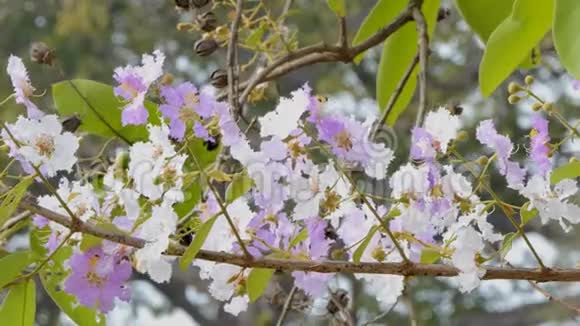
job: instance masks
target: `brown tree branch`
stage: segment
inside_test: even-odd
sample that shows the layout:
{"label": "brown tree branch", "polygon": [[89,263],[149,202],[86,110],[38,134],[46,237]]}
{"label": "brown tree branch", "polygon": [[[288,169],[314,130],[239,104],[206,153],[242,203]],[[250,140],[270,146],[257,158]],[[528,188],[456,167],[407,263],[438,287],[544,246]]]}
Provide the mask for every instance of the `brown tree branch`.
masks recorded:
{"label": "brown tree branch", "polygon": [[[345,261],[329,260],[314,261],[291,259],[282,259],[263,257],[250,260],[243,256],[222,252],[201,250],[195,258],[210,261],[230,264],[248,268],[268,268],[283,271],[307,271],[323,273],[337,273],[344,272],[351,273],[384,274],[411,276],[451,277],[459,275],[456,267],[440,264],[378,263],[366,262],[357,263]],[[556,268],[543,270],[530,268],[512,268],[485,266],[483,280],[499,279],[516,280],[530,280],[540,282],[580,282],[580,269],[566,269]],[[145,240],[109,230],[102,227],[81,221],[78,227],[77,231],[136,248],[141,248],[146,244]],[[21,208],[28,210],[66,227],[73,227],[73,222],[71,218],[41,207],[35,203],[30,197],[25,197],[20,204]],[[186,248],[178,244],[172,244],[166,251],[167,255],[179,256],[184,254]]]}
{"label": "brown tree branch", "polygon": [[427,24],[425,17],[421,10],[420,6],[415,6],[412,11],[413,19],[416,21],[418,38],[419,58],[420,67],[419,78],[419,105],[415,125],[418,127],[422,125],[423,119],[426,110],[427,102],[427,76],[428,70],[429,40]]}
{"label": "brown tree branch", "polygon": [[230,33],[231,33],[228,45],[227,54],[227,64],[228,86],[228,101],[231,107],[231,109],[235,118],[240,114],[239,109],[237,77],[237,53],[238,31],[243,9],[243,0],[237,0],[235,17],[231,25]]}

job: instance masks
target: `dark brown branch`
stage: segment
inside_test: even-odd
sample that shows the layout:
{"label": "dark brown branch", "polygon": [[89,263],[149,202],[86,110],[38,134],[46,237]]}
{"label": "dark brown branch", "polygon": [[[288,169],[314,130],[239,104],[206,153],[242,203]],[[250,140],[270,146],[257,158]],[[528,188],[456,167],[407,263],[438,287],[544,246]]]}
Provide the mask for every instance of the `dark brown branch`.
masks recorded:
{"label": "dark brown branch", "polygon": [[238,31],[242,14],[243,0],[237,0],[236,11],[235,17],[232,23],[230,31],[231,35],[230,36],[227,53],[227,63],[228,85],[228,101],[231,107],[231,109],[235,118],[240,114],[239,109],[237,81],[237,70],[236,66],[237,58],[237,53]]}
{"label": "dark brown branch", "polygon": [[[363,262],[357,264],[352,262],[331,260],[312,261],[289,259],[282,259],[263,257],[249,260],[245,257],[229,253],[201,250],[195,258],[210,261],[230,264],[248,268],[268,268],[283,271],[309,271],[323,273],[338,273],[343,272],[352,273],[385,274],[409,276],[453,277],[458,275],[458,270],[451,266],[440,264],[379,263]],[[485,269],[484,280],[498,279],[519,280],[530,280],[540,282],[580,282],[580,269],[563,269],[557,268],[544,270],[529,268],[510,268],[485,266],[481,268]],[[136,248],[142,248],[146,242],[142,239],[122,234],[82,221],[78,226],[78,231],[84,233]],[[19,204],[23,208],[69,228],[73,226],[72,219],[39,206],[28,197]],[[172,244],[165,254],[177,256],[183,255],[186,248],[178,244]]]}

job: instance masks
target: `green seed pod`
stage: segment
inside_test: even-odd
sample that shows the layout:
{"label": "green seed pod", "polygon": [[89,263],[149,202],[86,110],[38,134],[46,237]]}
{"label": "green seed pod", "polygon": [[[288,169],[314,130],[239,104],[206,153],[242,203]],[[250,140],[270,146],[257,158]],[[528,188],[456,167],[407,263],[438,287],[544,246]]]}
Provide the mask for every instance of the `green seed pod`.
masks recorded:
{"label": "green seed pod", "polygon": [[542,109],[542,104],[537,102],[533,104],[532,107],[533,111],[538,111]]}
{"label": "green seed pod", "polygon": [[508,90],[509,94],[513,94],[518,92],[524,89],[518,84],[514,82],[510,82],[508,86]]}
{"label": "green seed pod", "polygon": [[524,80],[526,85],[528,85],[528,86],[533,84],[535,80],[533,76],[529,75],[527,75]]}
{"label": "green seed pod", "polygon": [[547,112],[548,112],[552,111],[553,107],[553,103],[549,102],[545,102],[542,106],[542,109],[546,111]]}
{"label": "green seed pod", "polygon": [[461,142],[465,141],[469,138],[469,134],[464,130],[462,130],[458,132],[456,139],[457,141],[461,141]]}
{"label": "green seed pod", "polygon": [[521,97],[516,95],[510,95],[508,98],[508,102],[513,105],[514,104],[518,103],[521,99]]}
{"label": "green seed pod", "polygon": [[481,166],[485,166],[489,161],[489,158],[486,156],[482,156],[477,159],[477,163]]}

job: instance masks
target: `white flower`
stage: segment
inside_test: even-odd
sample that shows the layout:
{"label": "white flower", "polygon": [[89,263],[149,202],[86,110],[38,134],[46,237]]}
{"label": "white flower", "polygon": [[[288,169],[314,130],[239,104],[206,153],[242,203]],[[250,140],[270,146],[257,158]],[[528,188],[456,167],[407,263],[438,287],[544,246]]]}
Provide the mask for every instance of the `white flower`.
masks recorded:
{"label": "white flower", "polygon": [[[68,207],[76,217],[85,222],[99,213],[99,207],[98,198],[93,189],[91,184],[82,185],[79,181],[76,181],[71,184],[66,178],[62,178],[56,193],[62,198]],[[69,214],[60,203],[56,196],[52,195],[45,195],[38,198],[38,204],[43,207],[61,214],[68,216]]]}
{"label": "white flower", "polygon": [[249,301],[249,297],[246,295],[237,295],[236,290],[245,280],[249,271],[244,271],[240,267],[232,265],[219,263],[214,265],[211,275],[212,277],[212,281],[208,289],[211,295],[216,299],[220,301],[227,301],[231,299],[231,301],[224,305],[224,311],[236,316],[242,311],[246,311]]}
{"label": "white flower", "polygon": [[172,267],[169,258],[162,255],[169,245],[169,237],[176,229],[178,217],[173,210],[170,204],[164,203],[159,206],[152,207],[152,216],[142,224],[138,232],[138,236],[147,241],[144,247],[135,252],[136,264],[136,269],[142,273],[148,273],[154,281],[160,283],[169,281],[172,271]]}
{"label": "white flower", "polygon": [[27,109],[28,117],[32,119],[36,119],[40,118],[45,114],[29,99],[34,94],[35,89],[30,82],[27,70],[22,61],[19,57],[10,54],[7,67],[7,72],[11,79],[12,84],[14,88],[17,103],[25,105]]}
{"label": "white flower", "polygon": [[264,137],[272,135],[279,137],[280,139],[284,139],[289,136],[291,132],[297,128],[299,119],[306,110],[310,102],[310,98],[307,92],[302,88],[292,92],[292,98],[281,98],[280,102],[274,111],[269,112],[259,119],[261,130],[260,136]]}
{"label": "white flower", "polygon": [[134,180],[134,186],[136,191],[152,200],[156,200],[162,197],[166,200],[172,203],[183,201],[183,193],[181,189],[183,182],[183,165],[186,159],[186,155],[177,155],[175,150],[169,139],[169,129],[164,123],[160,126],[148,125],[150,141],[145,143],[139,142],[132,145],[129,154],[130,159],[128,171],[128,175]]}
{"label": "white flower", "polygon": [[571,179],[567,179],[560,181],[552,190],[549,181],[549,175],[545,178],[538,175],[534,175],[520,192],[524,196],[530,200],[529,210],[535,208],[538,210],[542,223],[546,223],[550,220],[555,220],[559,221],[564,230],[569,231],[569,228],[564,221],[564,219],[573,224],[580,223],[580,207],[567,201],[567,198],[575,194],[578,190],[576,182]]}
{"label": "white flower", "polygon": [[468,198],[472,193],[472,186],[466,177],[458,173],[454,173],[452,166],[445,166],[446,175],[442,177],[440,182],[441,184],[442,190],[446,197],[453,199],[455,195],[456,195],[462,198]]}
{"label": "white flower", "polygon": [[[483,250],[484,244],[480,233],[476,232],[472,227],[460,227],[455,233],[456,239],[451,246],[455,249],[451,258],[453,265],[460,271],[457,277],[461,292],[469,292],[479,285],[480,279],[484,274],[484,270],[477,265],[475,259],[477,253]],[[451,232],[447,233],[445,238],[449,238]]]}
{"label": "white flower", "polygon": [[75,153],[79,146],[79,139],[70,132],[66,132],[62,133],[62,126],[55,115],[47,115],[37,120],[28,119],[20,116],[14,124],[7,124],[7,127],[18,142],[20,147],[16,146],[6,130],[2,130],[2,137],[11,149],[11,155],[24,163],[24,166],[31,164],[39,167],[42,173],[50,177],[55,176],[57,171],[70,171],[77,160]]}
{"label": "white flower", "polygon": [[427,192],[429,188],[428,175],[428,167],[424,165],[416,167],[411,164],[406,164],[408,165],[401,166],[400,169],[393,174],[390,180],[390,186],[392,190],[392,197],[399,199],[406,195],[411,195],[418,197]]}
{"label": "white flower", "polygon": [[355,278],[364,280],[365,289],[368,294],[376,298],[381,308],[385,310],[390,309],[393,304],[397,302],[397,298],[401,295],[404,288],[404,276],[394,275],[361,274],[355,274]]}
{"label": "white flower", "polygon": [[430,112],[426,117],[424,125],[427,131],[439,144],[441,152],[445,154],[449,142],[457,137],[457,134],[460,128],[460,121],[458,116],[451,114],[448,110],[441,106],[437,111]]}

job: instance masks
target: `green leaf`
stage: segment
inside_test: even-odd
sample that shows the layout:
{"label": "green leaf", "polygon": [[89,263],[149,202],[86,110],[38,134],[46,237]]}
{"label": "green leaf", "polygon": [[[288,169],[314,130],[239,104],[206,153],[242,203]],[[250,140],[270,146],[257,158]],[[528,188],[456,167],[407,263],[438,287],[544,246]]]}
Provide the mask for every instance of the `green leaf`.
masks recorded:
{"label": "green leaf", "polygon": [[518,233],[511,232],[506,234],[505,234],[504,238],[502,241],[500,249],[500,253],[501,257],[505,257],[508,254],[512,247],[512,243],[514,239],[516,239],[518,235]]}
{"label": "green leaf", "polygon": [[555,47],[559,55],[561,64],[575,77],[580,79],[580,42],[578,42],[578,33],[580,30],[580,3],[576,0],[556,0],[555,9],[555,14],[553,26],[553,36]]}
{"label": "green leaf", "polygon": [[246,281],[246,288],[250,301],[251,302],[255,302],[263,293],[267,289],[269,282],[275,271],[274,269],[257,268],[253,268],[250,272]]}
{"label": "green leaf", "polygon": [[520,210],[521,222],[521,227],[525,226],[528,222],[532,220],[538,213],[538,209],[534,208],[530,210],[529,207],[531,203],[528,201],[522,206]]}
{"label": "green leaf", "polygon": [[441,256],[440,252],[432,248],[426,247],[421,251],[420,262],[420,263],[427,264],[432,264],[436,262]]}
{"label": "green leaf", "polygon": [[308,237],[308,232],[307,228],[303,228],[297,235],[290,243],[288,249],[291,249],[298,244],[303,241]]}
{"label": "green leaf", "polygon": [[31,183],[33,182],[34,178],[30,177],[25,177],[9,191],[4,195],[4,199],[0,205],[0,226],[4,224],[6,220],[10,218],[16,210]]}
{"label": "green leaf", "polygon": [[33,259],[31,258],[30,251],[18,251],[5,256],[0,259],[0,290],[7,284],[13,281],[19,277],[24,269],[33,262]]}
{"label": "green leaf", "polygon": [[[357,45],[364,42],[371,36],[388,24],[401,12],[406,8],[408,1],[404,0],[379,0],[371,10],[362,23],[352,41],[353,45]],[[363,58],[364,52],[356,57],[354,61],[358,64]]]}
{"label": "green leaf", "polygon": [[89,326],[97,325],[101,326],[105,326],[105,316],[96,313],[93,309],[78,304],[77,300],[74,296],[70,295],[62,290],[62,283],[71,271],[64,267],[64,262],[69,259],[73,252],[71,247],[65,246],[60,249],[55,255],[52,260],[54,263],[49,272],[43,271],[39,274],[42,285],[50,297],[61,310],[78,325]]}
{"label": "green leaf", "polygon": [[52,231],[49,227],[45,227],[41,228],[33,228],[29,233],[29,241],[31,252],[31,257],[36,260],[39,260],[45,257],[48,252],[45,246],[49,238]]}
{"label": "green leaf", "polygon": [[[112,86],[90,80],[75,79],[77,80],[67,80],[53,84],[52,89],[54,103],[57,110],[61,115],[69,115],[78,114],[82,122],[79,129],[82,131],[105,137],[117,137],[129,143],[147,139],[148,134],[145,126],[122,126],[121,119],[121,110],[124,105],[114,94]],[[145,105],[149,112],[149,122],[156,124],[160,123],[157,114],[156,105],[146,100]]]}
{"label": "green leaf", "polygon": [[36,303],[35,281],[30,279],[26,281],[15,285],[10,289],[0,308],[0,320],[3,325],[28,326],[34,326]]}
{"label": "green leaf", "polygon": [[248,175],[246,171],[244,171],[235,175],[232,181],[228,186],[226,190],[226,203],[232,203],[233,201],[247,193],[252,187],[254,183],[252,179]]}
{"label": "green leaf", "polygon": [[511,15],[500,24],[489,37],[480,66],[479,82],[481,91],[484,96],[488,96],[520,65],[549,30],[552,22],[552,16],[554,5],[554,0],[529,1],[530,0],[516,0]]}
{"label": "green leaf", "polygon": [[261,43],[261,40],[266,31],[269,25],[265,24],[260,24],[259,28],[253,29],[249,35],[246,40],[246,44],[249,46],[256,47]]}
{"label": "green leaf", "polygon": [[[376,93],[378,105],[381,112],[385,110],[389,100],[411,64],[417,52],[417,46],[418,40],[415,21],[408,23],[387,39],[384,44],[377,74]],[[416,88],[416,78],[418,71],[418,67],[415,67],[397,100],[395,104],[387,115],[387,124],[393,126],[400,115],[407,107],[411,100]],[[439,7],[439,0],[426,0],[423,5],[422,10],[426,18],[429,36],[433,34],[435,28],[437,15]]]}
{"label": "green leaf", "polygon": [[103,239],[89,234],[83,233],[82,235],[82,239],[80,245],[80,250],[84,252],[93,247],[97,246],[101,244]]}
{"label": "green leaf", "polygon": [[553,170],[551,176],[551,180],[550,180],[552,184],[556,184],[565,179],[572,179],[580,177],[580,161],[573,161],[559,167]]}
{"label": "green leaf", "polygon": [[209,219],[200,226],[195,235],[191,243],[179,261],[179,265],[181,269],[185,271],[189,266],[203,245],[216,220],[220,215],[216,215]]}
{"label": "green leaf", "polygon": [[378,230],[380,228],[377,226],[373,226],[365,237],[364,239],[357,248],[353,254],[353,261],[358,264],[360,262],[361,258],[369,244],[371,239]]}
{"label": "green leaf", "polygon": [[337,16],[344,17],[346,16],[346,0],[327,0],[327,3],[331,10],[333,10]]}
{"label": "green leaf", "polygon": [[[215,162],[217,156],[221,150],[222,146],[221,144],[212,150],[208,150],[204,144],[203,140],[199,139],[200,138],[196,138],[192,140],[187,142],[186,146],[188,146],[188,150],[192,152],[196,157],[201,167],[201,169],[205,169],[207,167],[211,164]],[[193,162],[190,162],[190,164],[193,168],[193,170],[197,170],[197,168]],[[192,161],[191,159],[187,161]]]}
{"label": "green leaf", "polygon": [[514,0],[487,0],[483,1],[463,0],[455,0],[456,7],[466,22],[470,27],[481,39],[485,43],[488,39],[490,35],[503,20],[507,18],[512,11]]}
{"label": "green leaf", "polygon": [[199,202],[202,195],[201,186],[199,182],[197,182],[190,185],[187,189],[183,189],[184,195],[184,201],[180,203],[174,205],[174,209],[176,213],[180,219],[188,215],[191,211]]}

